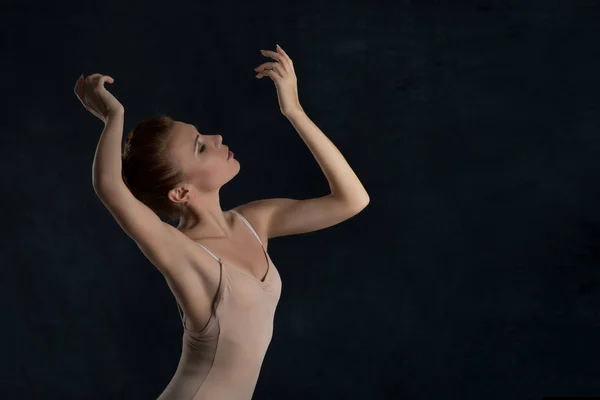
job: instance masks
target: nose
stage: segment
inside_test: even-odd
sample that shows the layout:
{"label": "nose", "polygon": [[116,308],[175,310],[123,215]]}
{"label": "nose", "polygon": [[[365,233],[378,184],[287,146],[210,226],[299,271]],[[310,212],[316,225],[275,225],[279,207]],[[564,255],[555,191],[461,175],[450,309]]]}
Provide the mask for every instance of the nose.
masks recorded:
{"label": "nose", "polygon": [[219,149],[222,143],[223,139],[222,135],[217,135],[217,146]]}

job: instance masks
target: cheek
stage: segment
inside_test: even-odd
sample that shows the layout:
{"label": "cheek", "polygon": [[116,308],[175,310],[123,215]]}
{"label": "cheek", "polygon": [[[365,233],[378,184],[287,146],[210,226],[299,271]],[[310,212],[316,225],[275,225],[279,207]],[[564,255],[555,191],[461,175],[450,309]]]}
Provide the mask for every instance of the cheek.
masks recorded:
{"label": "cheek", "polygon": [[218,159],[217,157],[213,157],[205,159],[201,164],[196,166],[197,173],[206,179],[219,174],[223,170],[225,166],[223,160]]}
{"label": "cheek", "polygon": [[227,167],[227,160],[222,154],[216,153],[211,154],[204,154],[202,160],[195,159],[191,166],[196,176],[201,176],[207,178],[212,175],[217,174],[225,168]]}
{"label": "cheek", "polygon": [[215,153],[216,154],[211,154],[211,155],[210,159],[205,160],[206,162],[206,168],[212,170],[219,170],[226,166],[228,160],[220,153],[219,154]]}

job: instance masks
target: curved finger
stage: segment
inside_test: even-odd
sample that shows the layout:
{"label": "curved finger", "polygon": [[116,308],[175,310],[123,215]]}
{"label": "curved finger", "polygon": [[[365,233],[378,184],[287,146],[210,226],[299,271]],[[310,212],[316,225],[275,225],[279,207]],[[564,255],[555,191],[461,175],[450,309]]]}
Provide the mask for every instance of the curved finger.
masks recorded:
{"label": "curved finger", "polygon": [[104,75],[100,76],[95,85],[95,89],[104,88],[104,83],[108,82],[109,83],[114,83],[114,79],[111,77],[107,75]]}
{"label": "curved finger", "polygon": [[259,66],[255,68],[255,71],[259,71],[268,67],[272,67],[275,63],[273,62],[266,62],[259,65]]}
{"label": "curved finger", "polygon": [[285,56],[279,53],[276,53],[278,57],[277,58],[280,64],[284,66],[286,71],[289,72],[293,72],[293,68]]}
{"label": "curved finger", "polygon": [[284,70],[282,66],[277,63],[268,63],[273,65],[272,67],[268,67],[257,69],[261,72],[255,77],[259,78],[263,77],[261,76],[268,75],[265,71],[270,71],[268,72],[274,71],[276,76],[279,78],[284,78],[288,76],[288,72]]}
{"label": "curved finger", "polygon": [[293,68],[290,65],[287,59],[281,54],[277,52],[266,50],[261,50],[261,53],[266,56],[270,57],[276,60],[281,64],[283,65],[285,70],[288,72],[293,72]]}
{"label": "curved finger", "polygon": [[275,70],[281,78],[285,78],[288,74],[288,73],[280,63],[274,63],[272,70]]}
{"label": "curved finger", "polygon": [[114,83],[114,79],[110,76],[109,75],[105,75],[101,77],[100,80],[101,81],[103,82]]}
{"label": "curved finger", "polygon": [[281,57],[279,61],[279,63],[285,66],[286,71],[293,73],[294,71],[293,67],[289,62],[288,60],[283,57]]}
{"label": "curved finger", "polygon": [[91,84],[93,84],[98,78],[102,76],[102,74],[96,73],[90,75],[85,78],[86,83]]}
{"label": "curved finger", "polygon": [[294,71],[293,65],[293,61],[292,60],[286,52],[278,45],[277,46],[278,50],[284,57],[284,59],[291,68],[292,71]]}
{"label": "curved finger", "polygon": [[271,72],[271,70],[264,70],[260,72],[256,77],[260,79],[261,79],[265,76],[269,76],[269,75]]}
{"label": "curved finger", "polygon": [[274,69],[282,76],[280,77],[285,77],[288,75],[288,71],[278,62],[268,62],[263,64],[255,69],[257,71],[262,71],[267,69]]}

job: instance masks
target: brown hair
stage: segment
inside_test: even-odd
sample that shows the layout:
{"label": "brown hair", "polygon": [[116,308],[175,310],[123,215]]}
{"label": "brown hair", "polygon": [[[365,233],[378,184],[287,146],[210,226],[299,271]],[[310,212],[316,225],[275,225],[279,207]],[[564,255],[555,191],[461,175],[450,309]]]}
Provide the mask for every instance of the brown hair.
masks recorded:
{"label": "brown hair", "polygon": [[168,147],[168,143],[175,121],[168,115],[160,114],[159,115],[143,120],[130,132],[125,142],[122,157],[122,177],[126,185],[135,197],[159,215],[174,220],[178,220],[180,215],[180,209],[178,205],[170,200],[167,195],[169,191],[184,182],[184,173],[171,161]]}

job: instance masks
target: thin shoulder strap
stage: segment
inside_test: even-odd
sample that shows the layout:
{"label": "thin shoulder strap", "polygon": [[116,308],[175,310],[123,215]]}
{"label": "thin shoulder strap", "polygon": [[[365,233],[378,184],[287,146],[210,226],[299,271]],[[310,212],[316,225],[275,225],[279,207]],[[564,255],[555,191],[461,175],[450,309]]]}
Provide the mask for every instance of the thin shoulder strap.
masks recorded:
{"label": "thin shoulder strap", "polygon": [[207,251],[216,261],[220,262],[220,258],[218,257],[214,254],[207,248],[203,245],[197,242],[194,243],[196,243]]}
{"label": "thin shoulder strap", "polygon": [[257,234],[253,227],[251,225],[242,214],[235,210],[229,210],[232,212],[238,215],[247,226],[252,232],[258,240],[262,247],[262,242],[260,238]]}

